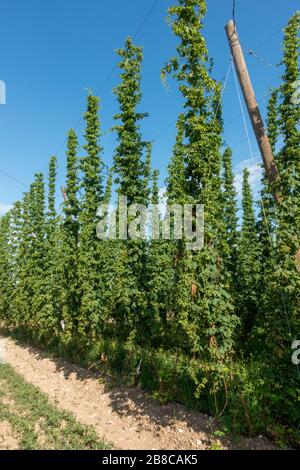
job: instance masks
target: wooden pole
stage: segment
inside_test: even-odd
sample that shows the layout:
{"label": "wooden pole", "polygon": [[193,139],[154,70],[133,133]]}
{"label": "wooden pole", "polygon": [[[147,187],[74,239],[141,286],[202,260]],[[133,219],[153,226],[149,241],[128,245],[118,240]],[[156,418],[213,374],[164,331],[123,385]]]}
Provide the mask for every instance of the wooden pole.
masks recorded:
{"label": "wooden pole", "polygon": [[[271,185],[279,179],[279,175],[271,147],[264,125],[252,85],[244,56],[239,39],[234,21],[230,19],[225,28],[232,55],[237,73],[249,114],[250,118],[257,141],[263,161],[268,180]],[[273,196],[277,204],[280,204],[282,200],[281,196],[273,190]],[[296,255],[296,264],[299,274],[300,272],[300,248]]]}
{"label": "wooden pole", "polygon": [[62,186],[61,185],[61,190],[65,203],[68,204],[68,199],[65,188]]}
{"label": "wooden pole", "polygon": [[[263,161],[267,177],[271,185],[279,178],[279,175],[273,155],[271,147],[264,125],[252,85],[243,53],[235,25],[234,21],[230,20],[225,28],[235,66],[249,114],[250,118],[257,141]],[[281,197],[275,192],[273,192],[273,197],[278,205],[281,201]]]}

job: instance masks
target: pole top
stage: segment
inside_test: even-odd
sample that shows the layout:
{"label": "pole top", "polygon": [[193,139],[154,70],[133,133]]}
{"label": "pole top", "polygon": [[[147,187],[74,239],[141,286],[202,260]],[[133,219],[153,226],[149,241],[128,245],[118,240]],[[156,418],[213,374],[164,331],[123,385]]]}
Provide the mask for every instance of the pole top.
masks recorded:
{"label": "pole top", "polygon": [[233,21],[232,19],[228,21],[225,27],[225,29],[230,30],[234,30],[235,28],[235,24],[234,19]]}

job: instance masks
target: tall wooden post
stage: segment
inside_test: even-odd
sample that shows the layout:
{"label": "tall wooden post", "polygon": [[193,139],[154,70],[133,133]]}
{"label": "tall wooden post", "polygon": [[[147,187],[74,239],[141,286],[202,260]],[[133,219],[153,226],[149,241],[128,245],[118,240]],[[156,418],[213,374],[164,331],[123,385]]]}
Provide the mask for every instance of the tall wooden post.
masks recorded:
{"label": "tall wooden post", "polygon": [[65,186],[61,186],[61,190],[64,200],[65,203],[68,204],[68,199],[65,188],[63,187]]}
{"label": "tall wooden post", "polygon": [[[268,180],[271,185],[279,179],[279,175],[271,147],[264,125],[252,85],[244,56],[236,29],[234,21],[230,19],[225,28],[235,66],[249,114],[250,118],[257,141],[263,161]],[[296,255],[296,266],[300,274],[300,248]],[[277,204],[281,203],[282,199],[280,195],[273,191],[273,196]]]}
{"label": "tall wooden post", "polygon": [[[245,60],[236,29],[234,21],[230,20],[225,27],[232,55],[239,80],[247,107],[253,128],[264,164],[266,174],[270,184],[274,183],[279,177],[278,170],[273,155],[271,147],[264,125],[252,85]],[[273,193],[274,198],[277,203],[280,203],[281,198],[278,194]]]}

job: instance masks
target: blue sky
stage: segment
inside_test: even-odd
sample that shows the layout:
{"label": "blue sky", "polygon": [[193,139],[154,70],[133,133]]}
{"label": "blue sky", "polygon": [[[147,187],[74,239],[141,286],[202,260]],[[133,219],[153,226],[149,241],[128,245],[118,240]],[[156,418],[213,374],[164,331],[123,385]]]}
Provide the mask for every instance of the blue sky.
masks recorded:
{"label": "blue sky", "polygon": [[[32,181],[34,173],[40,171],[46,172],[49,157],[56,153],[59,163],[59,184],[63,184],[65,162],[64,143],[67,130],[74,126],[81,135],[84,123],[79,120],[84,110],[87,91],[100,92],[104,153],[103,157],[106,164],[111,165],[114,149],[115,136],[108,131],[113,126],[113,117],[118,108],[112,89],[118,82],[118,69],[112,70],[117,61],[114,50],[122,46],[126,36],[136,34],[135,43],[144,46],[143,76],[142,81],[143,99],[139,110],[150,113],[142,125],[145,139],[153,140],[153,166],[160,169],[162,187],[176,132],[174,120],[181,109],[181,99],[172,83],[170,92],[165,90],[160,79],[160,70],[164,64],[174,53],[177,42],[165,20],[168,6],[175,4],[177,0],[158,0],[154,9],[142,26],[143,21],[154,3],[154,0],[29,0],[2,0],[1,5],[2,24],[0,30],[1,58],[0,80],[5,80],[7,91],[6,104],[0,107],[0,213],[21,196]],[[245,49],[255,49],[255,53],[271,64],[277,64],[281,58],[282,28],[299,6],[299,0],[237,0],[236,19],[241,40]],[[242,167],[246,164],[252,167],[252,182],[255,187],[259,178],[259,170],[251,163],[233,77],[231,73],[224,95],[225,140],[234,150],[234,161],[238,185]],[[208,8],[204,31],[209,51],[215,62],[214,77],[220,79],[225,78],[230,62],[230,56],[224,29],[225,24],[232,14],[232,0],[207,0]],[[277,86],[282,71],[280,67],[267,66],[252,56],[246,55],[255,90],[264,115],[269,86]],[[250,127],[250,133],[254,151],[258,159],[258,150]]]}

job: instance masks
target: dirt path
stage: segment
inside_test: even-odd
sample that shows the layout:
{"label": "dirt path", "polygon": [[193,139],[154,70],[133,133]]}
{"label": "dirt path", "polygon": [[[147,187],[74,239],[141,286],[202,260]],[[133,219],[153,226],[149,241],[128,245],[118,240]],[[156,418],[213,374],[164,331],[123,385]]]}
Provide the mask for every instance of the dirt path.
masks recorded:
{"label": "dirt path", "polygon": [[19,446],[18,444],[18,440],[14,434],[11,425],[6,421],[2,421],[4,422],[0,422],[0,450],[17,450]]}
{"label": "dirt path", "polygon": [[138,389],[132,389],[125,387],[113,387],[109,380],[102,383],[97,375],[63,360],[52,358],[39,350],[29,347],[21,346],[9,338],[4,338],[6,361],[29,382],[38,387],[59,407],[73,413],[80,422],[93,426],[99,436],[107,441],[111,442],[114,448],[123,449],[172,449],[200,449],[222,448],[249,449],[271,449],[276,448],[262,436],[254,439],[239,438],[238,440],[226,437],[218,438],[214,436],[213,431],[219,429],[216,422],[208,416],[195,411],[191,411],[180,405],[174,403],[162,406],[151,399],[148,394]]}

